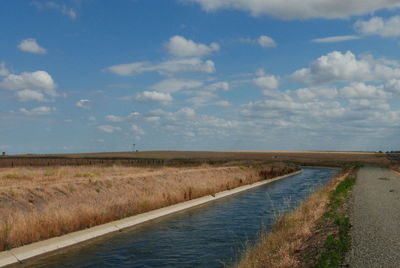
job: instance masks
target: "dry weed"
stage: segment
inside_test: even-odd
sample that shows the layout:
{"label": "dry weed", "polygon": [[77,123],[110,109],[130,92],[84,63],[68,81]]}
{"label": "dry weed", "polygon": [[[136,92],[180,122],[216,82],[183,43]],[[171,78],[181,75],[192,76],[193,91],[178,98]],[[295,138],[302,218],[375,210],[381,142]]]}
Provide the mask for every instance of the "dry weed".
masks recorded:
{"label": "dry weed", "polygon": [[[112,167],[65,167],[0,169],[0,251],[68,233],[177,203],[222,191],[294,171],[295,166],[282,165],[273,169],[269,168],[263,173],[253,168],[225,167],[172,168],[137,168],[116,166]],[[11,177],[6,174],[16,174]]]}
{"label": "dry weed", "polygon": [[253,248],[249,248],[245,253],[242,259],[238,265],[239,268],[259,268],[263,267],[274,268],[294,268],[300,265],[294,254],[301,246],[312,234],[318,220],[326,212],[326,208],[329,202],[329,194],[342,180],[348,176],[349,173],[337,175],[326,185],[312,194],[294,211],[278,219],[271,232],[263,234],[261,240]]}

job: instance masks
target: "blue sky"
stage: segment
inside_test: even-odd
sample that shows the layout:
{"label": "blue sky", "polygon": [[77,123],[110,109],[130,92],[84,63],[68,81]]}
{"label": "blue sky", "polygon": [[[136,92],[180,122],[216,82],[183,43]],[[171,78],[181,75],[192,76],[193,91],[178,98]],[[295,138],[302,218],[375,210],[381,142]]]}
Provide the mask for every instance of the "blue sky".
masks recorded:
{"label": "blue sky", "polygon": [[1,40],[0,45],[0,150],[12,153],[59,153],[131,150],[134,142],[138,150],[393,150],[400,148],[400,13],[400,0],[350,0],[346,1],[312,0],[135,0],[105,1],[83,0],[47,1],[5,0],[0,3]]}

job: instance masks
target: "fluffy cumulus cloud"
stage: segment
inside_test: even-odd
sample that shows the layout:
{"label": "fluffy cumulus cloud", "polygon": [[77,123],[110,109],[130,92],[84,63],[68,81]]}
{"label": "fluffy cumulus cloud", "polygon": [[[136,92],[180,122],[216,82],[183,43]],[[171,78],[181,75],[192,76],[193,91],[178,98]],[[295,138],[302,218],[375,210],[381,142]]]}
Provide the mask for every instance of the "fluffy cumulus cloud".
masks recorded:
{"label": "fluffy cumulus cloud", "polygon": [[212,43],[208,45],[197,43],[182,36],[178,35],[171,37],[166,46],[169,54],[176,57],[201,57],[212,53],[218,51],[220,47],[217,43]]}
{"label": "fluffy cumulus cloud", "polygon": [[268,75],[270,74],[265,73],[265,71],[261,69],[262,70],[257,71],[257,77],[253,79],[254,84],[258,87],[261,88],[264,95],[273,95],[277,93],[277,90],[279,86],[279,78],[273,75]]}
{"label": "fluffy cumulus cloud", "polygon": [[263,0],[188,0],[181,0],[184,2],[194,2],[200,4],[205,11],[215,11],[221,9],[235,9],[249,12],[254,16],[268,15],[282,19],[298,19],[321,18],[331,19],[336,18],[346,18],[355,15],[367,14],[382,9],[398,8],[400,5],[399,1],[389,0],[382,0],[378,1],[374,0],[350,0],[346,1],[326,0],[271,0],[267,1]]}
{"label": "fluffy cumulus cloud", "polygon": [[321,95],[322,88],[303,88],[292,91],[281,91],[277,94],[268,98],[243,105],[242,116],[257,121],[261,121],[264,125],[273,126],[277,128],[298,128],[307,131],[315,131],[320,133],[329,130],[343,130],[344,128],[361,130],[377,124],[382,125],[383,120],[387,123],[384,127],[391,127],[391,124],[399,124],[392,120],[388,120],[385,118],[390,109],[388,102],[388,95],[379,87],[368,85],[355,83],[338,90],[328,87]]}
{"label": "fluffy cumulus cloud", "polygon": [[16,94],[17,100],[21,102],[37,101],[42,102],[46,102],[47,100],[43,93],[41,92],[29,89],[23,89],[25,90],[17,91]]}
{"label": "fluffy cumulus cloud", "polygon": [[42,106],[41,107],[37,107],[32,109],[21,108],[20,111],[22,113],[29,116],[35,116],[46,115],[50,114],[56,110],[54,107]]}
{"label": "fluffy cumulus cloud", "polygon": [[16,91],[16,96],[17,100],[22,101],[47,101],[47,97],[53,98],[59,95],[56,91],[57,86],[50,74],[45,71],[25,72],[18,74],[9,74],[8,71],[4,73],[6,75],[0,83],[0,88],[7,89],[7,90]]}
{"label": "fluffy cumulus cloud", "polygon": [[[241,121],[252,127],[252,133],[247,134],[249,138],[255,140],[269,137],[274,140],[278,136],[287,143],[293,139],[297,142],[301,140],[303,145],[308,143],[313,146],[317,143],[326,146],[330,144],[344,148],[364,148],[381,137],[380,142],[384,142],[383,139],[396,134],[400,126],[400,111],[397,105],[400,95],[399,62],[388,59],[377,59],[370,55],[357,57],[350,52],[333,52],[320,57],[313,62],[310,67],[295,73],[301,81],[308,83],[308,86],[296,89],[285,89],[281,87],[268,90],[264,89],[270,86],[269,79],[258,79],[269,75],[262,71],[258,71],[253,83],[257,82],[264,95],[259,99],[240,106]],[[362,137],[363,142],[358,143],[359,139],[353,137]],[[368,140],[368,145],[364,142]]]}
{"label": "fluffy cumulus cloud", "polygon": [[395,37],[400,36],[400,16],[399,15],[386,19],[379,17],[373,17],[368,20],[361,20],[357,21],[354,25],[355,29],[362,34],[369,35],[379,35],[385,37]]}
{"label": "fluffy cumulus cloud", "polygon": [[202,136],[207,137],[217,137],[228,136],[241,125],[240,121],[226,119],[215,116],[199,114],[191,107],[184,107],[176,111],[170,112],[159,109],[150,112],[150,115],[160,117],[163,123],[160,128],[166,135],[170,135],[188,137]]}
{"label": "fluffy cumulus cloud", "polygon": [[277,77],[273,75],[269,75],[265,74],[254,79],[254,83],[259,87],[267,89],[277,89],[279,85],[279,81]]}
{"label": "fluffy cumulus cloud", "polygon": [[92,108],[91,107],[92,102],[90,100],[86,99],[82,99],[78,101],[77,101],[75,105],[75,106],[79,108],[88,110]]}
{"label": "fluffy cumulus cloud", "polygon": [[388,92],[390,92],[396,95],[396,96],[400,96],[400,79],[390,79],[385,85],[385,90]]}
{"label": "fluffy cumulus cloud", "polygon": [[300,81],[313,85],[335,82],[367,81],[381,81],[400,78],[400,69],[397,65],[387,61],[381,60],[377,60],[372,57],[366,57],[358,59],[350,50],[344,53],[337,51],[332,52],[320,57],[311,63],[311,67],[301,69],[292,74],[292,77]]}
{"label": "fluffy cumulus cloud", "polygon": [[140,62],[136,62],[124,64],[114,65],[107,68],[107,70],[118,75],[125,76],[137,75],[142,73],[149,72],[157,72],[164,75],[168,75],[181,72],[190,72],[211,73],[215,73],[215,65],[213,61],[209,60],[204,60],[197,58],[183,58],[181,59],[174,59],[165,61],[158,63]]}
{"label": "fluffy cumulus cloud", "polygon": [[310,40],[315,43],[333,43],[347,41],[353,40],[360,39],[360,37],[356,35],[344,35],[342,36],[333,36],[321,38],[313,39],[314,40]]}
{"label": "fluffy cumulus cloud", "polygon": [[379,86],[369,85],[359,82],[355,82],[343,88],[340,92],[344,97],[349,98],[353,98],[370,99],[368,98],[377,99],[387,99],[391,97],[390,93],[385,91],[383,86]]}
{"label": "fluffy cumulus cloud", "polygon": [[[194,90],[188,93],[195,95],[187,100],[187,101],[197,107],[202,106],[210,105],[221,106],[225,106],[220,103],[219,104],[217,92],[222,91],[226,91],[230,90],[230,85],[228,82],[224,81],[219,81],[221,82],[214,82],[204,86],[203,87],[196,90]],[[227,106],[229,105],[224,105]]]}
{"label": "fluffy cumulus cloud", "polygon": [[119,127],[114,126],[110,125],[101,125],[97,127],[98,130],[106,133],[112,133],[121,131],[122,129]]}
{"label": "fluffy cumulus cloud", "polygon": [[47,50],[39,45],[35,39],[30,38],[22,40],[17,47],[22,51],[35,54],[46,54],[47,52]]}
{"label": "fluffy cumulus cloud", "polygon": [[57,94],[55,91],[56,85],[50,74],[44,71],[36,71],[31,73],[29,72],[24,72],[19,75],[13,74],[9,74],[1,83],[2,87],[12,90],[33,89],[40,89],[49,95],[56,96]]}
{"label": "fluffy cumulus cloud", "polygon": [[313,87],[309,88],[302,88],[298,89],[293,93],[298,99],[306,101],[323,99],[327,100],[331,100],[335,98],[338,94],[338,92],[336,88],[324,87]]}
{"label": "fluffy cumulus cloud", "polygon": [[158,103],[162,105],[166,105],[170,104],[173,100],[172,96],[168,93],[153,91],[144,91],[144,92],[137,94],[136,98],[135,96],[136,101],[147,103]]}
{"label": "fluffy cumulus cloud", "polygon": [[190,80],[180,79],[170,78],[172,79],[166,79],[159,82],[151,86],[150,88],[157,91],[169,92],[171,93],[187,89],[190,89],[199,87],[203,85],[203,83],[199,81],[194,80]]}

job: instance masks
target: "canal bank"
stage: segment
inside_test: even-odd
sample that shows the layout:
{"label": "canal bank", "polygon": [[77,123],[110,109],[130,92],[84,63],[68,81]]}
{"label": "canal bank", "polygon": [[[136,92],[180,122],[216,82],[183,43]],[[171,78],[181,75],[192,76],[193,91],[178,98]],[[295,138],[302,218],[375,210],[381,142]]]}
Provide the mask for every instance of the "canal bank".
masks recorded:
{"label": "canal bank", "polygon": [[288,177],[301,173],[303,171],[298,171],[286,175],[248,185],[241,186],[234,189],[221,192],[212,195],[206,196],[170,206],[120,220],[97,226],[80,231],[75,232],[62,236],[53,238],[17,248],[8,251],[0,252],[0,267],[12,264],[19,263],[31,258],[70,246],[107,234],[120,231],[124,229],[138,225],[166,216],[192,208],[236,194],[245,191]]}
{"label": "canal bank", "polygon": [[209,205],[201,206],[155,221],[130,229],[105,236],[86,243],[69,248],[44,257],[26,261],[16,267],[220,267],[235,263],[240,257],[246,245],[252,244],[257,240],[260,230],[268,231],[277,217],[283,213],[294,208],[316,188],[324,185],[337,171],[324,169],[304,169],[303,173],[269,183],[222,199]]}

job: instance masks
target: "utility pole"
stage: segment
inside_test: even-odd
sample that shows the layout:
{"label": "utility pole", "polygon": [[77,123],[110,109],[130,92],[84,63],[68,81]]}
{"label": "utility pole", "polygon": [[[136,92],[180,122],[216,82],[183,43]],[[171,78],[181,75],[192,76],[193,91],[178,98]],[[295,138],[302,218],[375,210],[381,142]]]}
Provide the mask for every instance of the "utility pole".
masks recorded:
{"label": "utility pole", "polygon": [[133,144],[133,152],[135,152],[135,145],[137,144]]}

